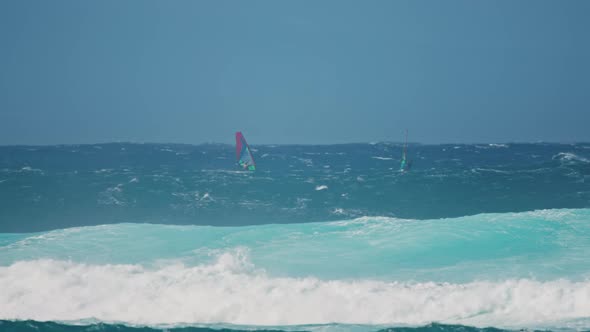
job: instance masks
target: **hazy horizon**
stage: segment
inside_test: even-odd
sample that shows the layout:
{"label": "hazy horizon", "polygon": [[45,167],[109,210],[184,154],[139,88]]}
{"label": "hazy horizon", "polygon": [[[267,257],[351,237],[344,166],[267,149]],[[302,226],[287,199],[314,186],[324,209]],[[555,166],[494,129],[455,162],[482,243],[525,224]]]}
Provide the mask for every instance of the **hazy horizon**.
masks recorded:
{"label": "hazy horizon", "polygon": [[[207,145],[228,145],[233,146],[236,142],[217,142],[213,141],[197,142],[174,142],[136,141],[105,141],[101,142],[73,143],[37,144],[0,144],[0,147],[16,147],[20,146],[27,147],[73,146],[88,145],[123,144],[136,144],[140,145],[144,144],[165,145],[188,145],[192,146]],[[523,144],[550,144],[561,145],[584,144],[590,144],[590,141],[573,141],[569,142],[565,141],[561,142],[549,141],[508,141],[470,142],[419,142],[409,140],[407,145],[498,145]],[[252,142],[248,140],[249,145],[254,146],[329,146],[333,145],[374,144],[404,144],[404,141],[395,141],[389,140],[348,142],[322,143],[284,143]]]}

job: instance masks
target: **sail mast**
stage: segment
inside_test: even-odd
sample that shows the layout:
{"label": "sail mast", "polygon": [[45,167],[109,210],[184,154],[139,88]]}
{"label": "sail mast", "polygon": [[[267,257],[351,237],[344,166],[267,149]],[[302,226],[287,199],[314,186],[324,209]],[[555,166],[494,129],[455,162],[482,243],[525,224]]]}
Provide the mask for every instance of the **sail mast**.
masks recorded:
{"label": "sail mast", "polygon": [[405,136],[404,153],[404,159],[406,159],[407,153],[407,144],[408,136],[408,132],[407,128],[405,132]]}
{"label": "sail mast", "polygon": [[407,159],[406,161],[407,155],[407,136],[408,132],[406,128],[406,130],[405,141],[403,151],[402,158],[400,166],[400,171],[405,171],[407,167]]}
{"label": "sail mast", "polygon": [[253,171],[257,168],[249,146],[245,138],[241,132],[236,132],[236,155],[238,163],[243,169]]}

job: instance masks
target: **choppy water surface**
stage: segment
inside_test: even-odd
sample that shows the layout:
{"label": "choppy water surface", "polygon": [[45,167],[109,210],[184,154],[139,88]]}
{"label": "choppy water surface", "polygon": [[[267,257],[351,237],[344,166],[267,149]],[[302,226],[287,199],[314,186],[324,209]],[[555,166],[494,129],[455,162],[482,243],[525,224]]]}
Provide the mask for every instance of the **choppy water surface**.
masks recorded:
{"label": "choppy water surface", "polygon": [[48,330],[55,331],[144,331],[158,330],[207,331],[211,329],[305,331],[478,331],[486,327],[513,329],[590,330],[590,144],[511,144],[410,146],[413,169],[405,174],[398,171],[401,147],[391,143],[320,146],[254,146],[258,172],[239,172],[231,145],[200,145],[108,144],[76,146],[0,147],[0,329],[8,331]]}

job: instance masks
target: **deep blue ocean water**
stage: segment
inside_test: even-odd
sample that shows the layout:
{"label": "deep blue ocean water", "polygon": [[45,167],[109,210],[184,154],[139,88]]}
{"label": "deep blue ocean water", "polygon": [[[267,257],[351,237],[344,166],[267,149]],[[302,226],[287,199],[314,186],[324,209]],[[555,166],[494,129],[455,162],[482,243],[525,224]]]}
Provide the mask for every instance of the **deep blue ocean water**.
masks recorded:
{"label": "deep blue ocean water", "polygon": [[0,146],[0,331],[149,331],[272,330],[295,331],[476,331],[488,327],[501,329],[590,330],[590,144],[546,144],[411,145],[408,153],[414,164],[410,172],[399,172],[402,146],[392,143],[330,145],[253,146],[258,170],[244,173],[236,166],[233,146],[218,144],[195,145],[114,143],[110,144],[47,146]]}

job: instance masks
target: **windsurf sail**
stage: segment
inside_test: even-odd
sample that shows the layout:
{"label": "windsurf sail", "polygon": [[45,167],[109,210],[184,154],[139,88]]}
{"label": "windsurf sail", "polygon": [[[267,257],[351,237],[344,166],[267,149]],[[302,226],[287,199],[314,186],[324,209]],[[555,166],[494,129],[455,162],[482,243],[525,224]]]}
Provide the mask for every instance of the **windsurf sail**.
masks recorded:
{"label": "windsurf sail", "polygon": [[402,158],[400,166],[400,171],[405,171],[409,170],[411,164],[410,163],[407,159],[407,140],[408,132],[406,128],[405,142],[402,155]]}
{"label": "windsurf sail", "polygon": [[245,170],[254,171],[256,168],[255,162],[251,152],[250,148],[241,132],[236,132],[236,155],[238,164]]}

